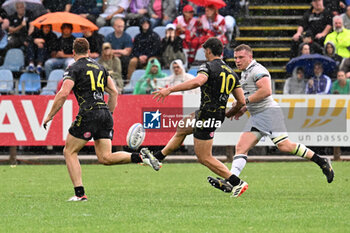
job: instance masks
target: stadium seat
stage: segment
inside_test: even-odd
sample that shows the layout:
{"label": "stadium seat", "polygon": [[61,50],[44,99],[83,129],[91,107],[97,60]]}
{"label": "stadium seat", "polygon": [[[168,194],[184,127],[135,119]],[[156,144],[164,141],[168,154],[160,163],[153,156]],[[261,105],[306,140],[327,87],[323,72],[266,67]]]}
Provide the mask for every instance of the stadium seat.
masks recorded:
{"label": "stadium seat", "polygon": [[48,79],[47,84],[42,90],[41,95],[54,95],[56,91],[58,82],[63,78],[64,70],[62,69],[54,69],[50,74]]}
{"label": "stadium seat", "polygon": [[24,83],[24,90],[26,94],[32,94],[40,91],[41,85],[40,79],[40,75],[35,73],[23,73],[20,77],[18,86],[19,92],[22,92],[22,83]]}
{"label": "stadium seat", "polygon": [[126,28],[125,32],[131,36],[132,40],[134,40],[135,36],[140,33],[140,31],[139,26],[128,26],[130,27]]}
{"label": "stadium seat", "polygon": [[8,50],[5,56],[4,62],[2,66],[0,66],[0,68],[1,70],[6,69],[10,70],[13,72],[19,72],[22,68],[24,65],[24,55],[22,50],[17,48],[13,48]]}
{"label": "stadium seat", "polygon": [[171,70],[169,69],[164,69],[161,71],[169,76],[171,75]]}
{"label": "stadium seat", "polygon": [[13,88],[14,84],[13,85],[14,80],[13,79],[13,75],[11,71],[9,70],[2,70],[0,73],[0,92],[3,93],[11,93],[13,92]]}
{"label": "stadium seat", "polygon": [[153,31],[157,33],[160,37],[162,40],[165,36],[166,32],[166,27],[164,26],[158,26],[154,28]]}
{"label": "stadium seat", "polygon": [[83,33],[79,32],[75,33],[72,33],[72,34],[75,38],[79,38],[83,37]]}
{"label": "stadium seat", "polygon": [[111,26],[104,26],[100,28],[99,27],[98,33],[104,36],[105,37],[109,34],[114,32],[114,28]]}
{"label": "stadium seat", "polygon": [[130,82],[125,86],[123,90],[123,94],[132,94],[137,81],[145,74],[145,70],[141,69],[136,69],[132,74],[131,79],[130,77]]}
{"label": "stadium seat", "polygon": [[194,75],[192,76],[197,76],[197,68],[192,68],[190,69],[189,69],[187,73]]}

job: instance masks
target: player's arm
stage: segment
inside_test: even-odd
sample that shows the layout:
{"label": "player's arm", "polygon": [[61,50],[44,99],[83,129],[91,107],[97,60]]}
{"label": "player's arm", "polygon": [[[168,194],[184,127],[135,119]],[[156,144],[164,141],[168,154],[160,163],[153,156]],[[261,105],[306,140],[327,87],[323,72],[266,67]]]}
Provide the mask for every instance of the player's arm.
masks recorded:
{"label": "player's arm", "polygon": [[108,103],[108,107],[111,112],[113,112],[117,105],[117,102],[118,92],[111,77],[109,76],[108,75],[107,82],[107,86],[105,87],[105,91],[109,94]]}
{"label": "player's arm", "polygon": [[194,89],[201,86],[208,81],[208,76],[202,73],[199,73],[196,78],[195,78],[188,80],[187,81],[172,87],[166,88],[161,89],[158,91],[153,92],[152,94],[155,94],[154,98],[158,98],[157,101],[161,100],[162,98],[162,101],[165,97],[174,92],[184,91]]}
{"label": "player's arm", "polygon": [[240,88],[235,88],[232,92],[233,95],[236,100],[235,105],[224,115],[229,118],[235,116],[241,109],[243,107],[247,104],[245,102],[245,98],[244,94],[243,89],[239,87]]}
{"label": "player's arm", "polygon": [[50,111],[46,118],[45,118],[43,126],[46,130],[47,123],[53,119],[53,118],[56,114],[61,108],[65,102],[72,89],[74,85],[74,81],[70,79],[65,79],[60,90],[56,95],[54,101],[54,102]]}
{"label": "player's arm", "polygon": [[253,102],[258,102],[271,95],[272,94],[271,83],[270,78],[267,76],[265,76],[261,78],[256,82],[257,89],[258,88],[256,92],[247,98],[246,99],[246,104],[248,104],[250,102],[255,103]]}

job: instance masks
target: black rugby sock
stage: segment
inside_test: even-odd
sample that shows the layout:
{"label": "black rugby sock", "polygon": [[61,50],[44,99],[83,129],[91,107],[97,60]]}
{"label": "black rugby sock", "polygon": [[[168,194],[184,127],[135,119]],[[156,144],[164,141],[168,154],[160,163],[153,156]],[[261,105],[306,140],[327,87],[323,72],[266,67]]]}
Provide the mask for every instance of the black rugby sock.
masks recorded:
{"label": "black rugby sock", "polygon": [[235,186],[239,184],[241,180],[240,179],[240,178],[233,174],[227,179],[232,186]]}
{"label": "black rugby sock", "polygon": [[76,186],[78,187],[74,187],[75,193],[75,194],[77,197],[81,197],[85,195],[84,187],[82,186]]}
{"label": "black rugby sock", "polygon": [[131,156],[131,162],[134,163],[142,163],[142,160],[139,154],[140,153],[132,153]]}
{"label": "black rugby sock", "polygon": [[155,153],[154,156],[154,157],[158,159],[158,161],[161,161],[165,159],[163,158],[167,157],[161,153],[163,152],[159,151]]}
{"label": "black rugby sock", "polygon": [[319,155],[315,153],[311,159],[310,160],[314,162],[320,166],[320,167],[326,163],[326,160],[325,159],[320,157]]}

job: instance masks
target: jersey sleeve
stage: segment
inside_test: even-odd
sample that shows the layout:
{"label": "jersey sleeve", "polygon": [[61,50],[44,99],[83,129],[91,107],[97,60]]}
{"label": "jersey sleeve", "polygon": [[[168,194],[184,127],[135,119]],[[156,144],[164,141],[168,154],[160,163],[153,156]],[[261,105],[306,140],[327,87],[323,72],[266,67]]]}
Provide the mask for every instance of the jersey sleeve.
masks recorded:
{"label": "jersey sleeve", "polygon": [[65,71],[63,75],[63,80],[69,79],[75,82],[76,82],[77,76],[76,78],[75,71],[74,73],[72,67],[68,67]]}
{"label": "jersey sleeve", "polygon": [[203,63],[205,64],[202,64],[199,68],[197,72],[197,74],[203,74],[207,76],[208,78],[209,76],[209,65],[207,63]]}
{"label": "jersey sleeve", "polygon": [[253,74],[253,78],[254,82],[256,82],[260,80],[261,78],[266,77],[270,77],[269,73],[266,69],[261,67],[262,68],[254,69]]}

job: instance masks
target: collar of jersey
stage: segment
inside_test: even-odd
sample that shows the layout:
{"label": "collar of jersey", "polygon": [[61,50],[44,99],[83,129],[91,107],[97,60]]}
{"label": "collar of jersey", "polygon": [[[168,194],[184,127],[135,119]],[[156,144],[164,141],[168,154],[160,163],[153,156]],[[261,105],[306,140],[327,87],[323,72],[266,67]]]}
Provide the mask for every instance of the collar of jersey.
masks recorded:
{"label": "collar of jersey", "polygon": [[248,70],[250,67],[256,63],[256,61],[254,58],[244,71]]}

